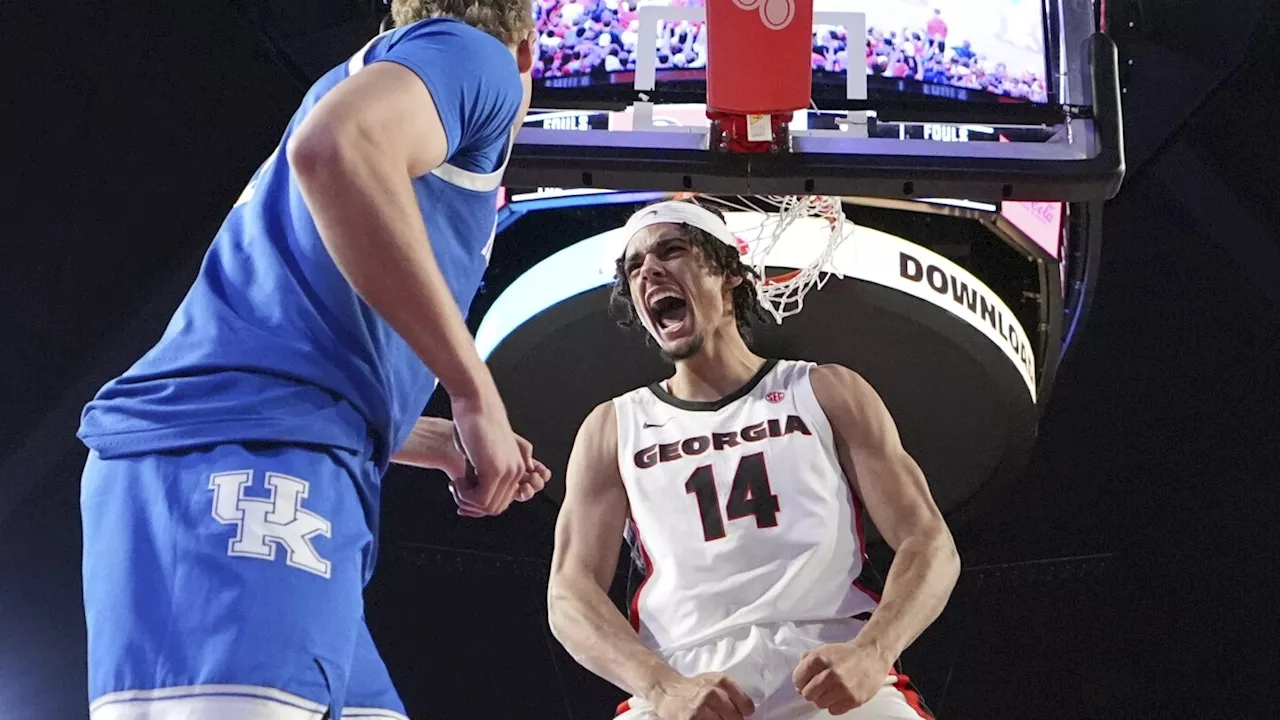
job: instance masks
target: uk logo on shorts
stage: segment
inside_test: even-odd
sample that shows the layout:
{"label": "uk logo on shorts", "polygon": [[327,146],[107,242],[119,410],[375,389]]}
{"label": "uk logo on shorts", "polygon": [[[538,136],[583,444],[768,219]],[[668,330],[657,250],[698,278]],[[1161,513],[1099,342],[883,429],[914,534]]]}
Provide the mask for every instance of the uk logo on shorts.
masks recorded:
{"label": "uk logo on shorts", "polygon": [[271,495],[269,499],[246,497],[245,490],[253,484],[252,470],[212,474],[209,487],[214,493],[212,516],[220,523],[237,525],[237,535],[228,542],[228,556],[274,560],[278,546],[284,546],[288,565],[329,579],[331,564],[318,554],[312,544],[312,538],[318,535],[331,537],[330,521],[301,507],[302,501],[309,496],[309,482],[277,473],[266,473],[265,485]]}

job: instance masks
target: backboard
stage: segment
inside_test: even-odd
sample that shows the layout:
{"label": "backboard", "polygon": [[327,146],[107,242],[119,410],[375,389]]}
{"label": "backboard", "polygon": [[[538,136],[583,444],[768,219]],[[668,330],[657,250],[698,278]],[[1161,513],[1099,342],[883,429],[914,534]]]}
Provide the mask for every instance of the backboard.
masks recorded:
{"label": "backboard", "polygon": [[[911,199],[943,196],[978,200],[1077,201],[1108,199],[1116,193],[1125,172],[1115,45],[1098,30],[1090,0],[931,0],[769,0],[812,11],[812,48],[807,58],[779,57],[777,63],[808,62],[810,108],[793,112],[780,129],[781,141],[768,153],[740,153],[726,147],[706,113],[708,84],[745,81],[734,64],[715,65],[708,56],[709,37],[731,44],[707,19],[733,13],[764,14],[763,6],[744,0],[536,0],[535,10],[540,36],[532,111],[517,137],[506,176],[508,186],[678,191],[741,195],[814,194]],[[774,78],[757,68],[745,80],[768,89]],[[765,42],[757,52],[774,52]]]}

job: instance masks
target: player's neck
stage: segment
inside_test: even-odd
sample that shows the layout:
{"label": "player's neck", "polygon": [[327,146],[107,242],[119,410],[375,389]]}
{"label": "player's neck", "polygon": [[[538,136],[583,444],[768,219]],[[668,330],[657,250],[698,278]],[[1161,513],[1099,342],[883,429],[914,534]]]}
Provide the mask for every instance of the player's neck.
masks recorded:
{"label": "player's neck", "polygon": [[716,333],[706,339],[703,347],[694,357],[677,361],[675,374],[668,383],[668,391],[677,398],[698,402],[719,400],[742,387],[758,372],[765,360],[750,351],[735,328],[727,332]]}

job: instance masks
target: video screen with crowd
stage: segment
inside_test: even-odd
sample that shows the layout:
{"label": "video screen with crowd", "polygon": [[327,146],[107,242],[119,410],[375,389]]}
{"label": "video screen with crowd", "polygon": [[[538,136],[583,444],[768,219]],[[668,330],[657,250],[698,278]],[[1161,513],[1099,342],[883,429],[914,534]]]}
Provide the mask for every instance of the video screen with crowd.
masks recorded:
{"label": "video screen with crowd", "polygon": [[[946,85],[1038,102],[1048,101],[1044,71],[1044,40],[1039,5],[1028,0],[877,0],[817,0],[816,9],[862,11],[867,15],[864,61],[867,75]],[[639,29],[638,6],[646,4],[703,7],[706,0],[534,0],[534,15],[540,38],[540,52],[533,69],[534,79],[604,76],[635,70]],[[660,70],[697,70],[707,68],[707,48],[704,22],[662,22],[656,41],[656,67]],[[814,26],[812,66],[815,73],[844,73],[850,66],[850,40],[843,26],[818,25]]]}

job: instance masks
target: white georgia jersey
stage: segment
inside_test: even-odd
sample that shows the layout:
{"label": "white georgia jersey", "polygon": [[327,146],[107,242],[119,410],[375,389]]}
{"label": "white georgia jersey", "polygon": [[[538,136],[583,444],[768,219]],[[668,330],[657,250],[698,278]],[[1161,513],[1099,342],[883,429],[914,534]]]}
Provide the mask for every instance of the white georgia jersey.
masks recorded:
{"label": "white georgia jersey", "polygon": [[667,651],[698,644],[740,625],[844,619],[874,610],[878,596],[859,581],[865,558],[860,506],[840,466],[830,425],[809,382],[813,362],[770,361],[740,390],[715,402],[689,402],[673,397],[657,384],[615,398],[620,470],[630,505],[630,534],[647,574],[631,602],[631,620],[646,647]]}

